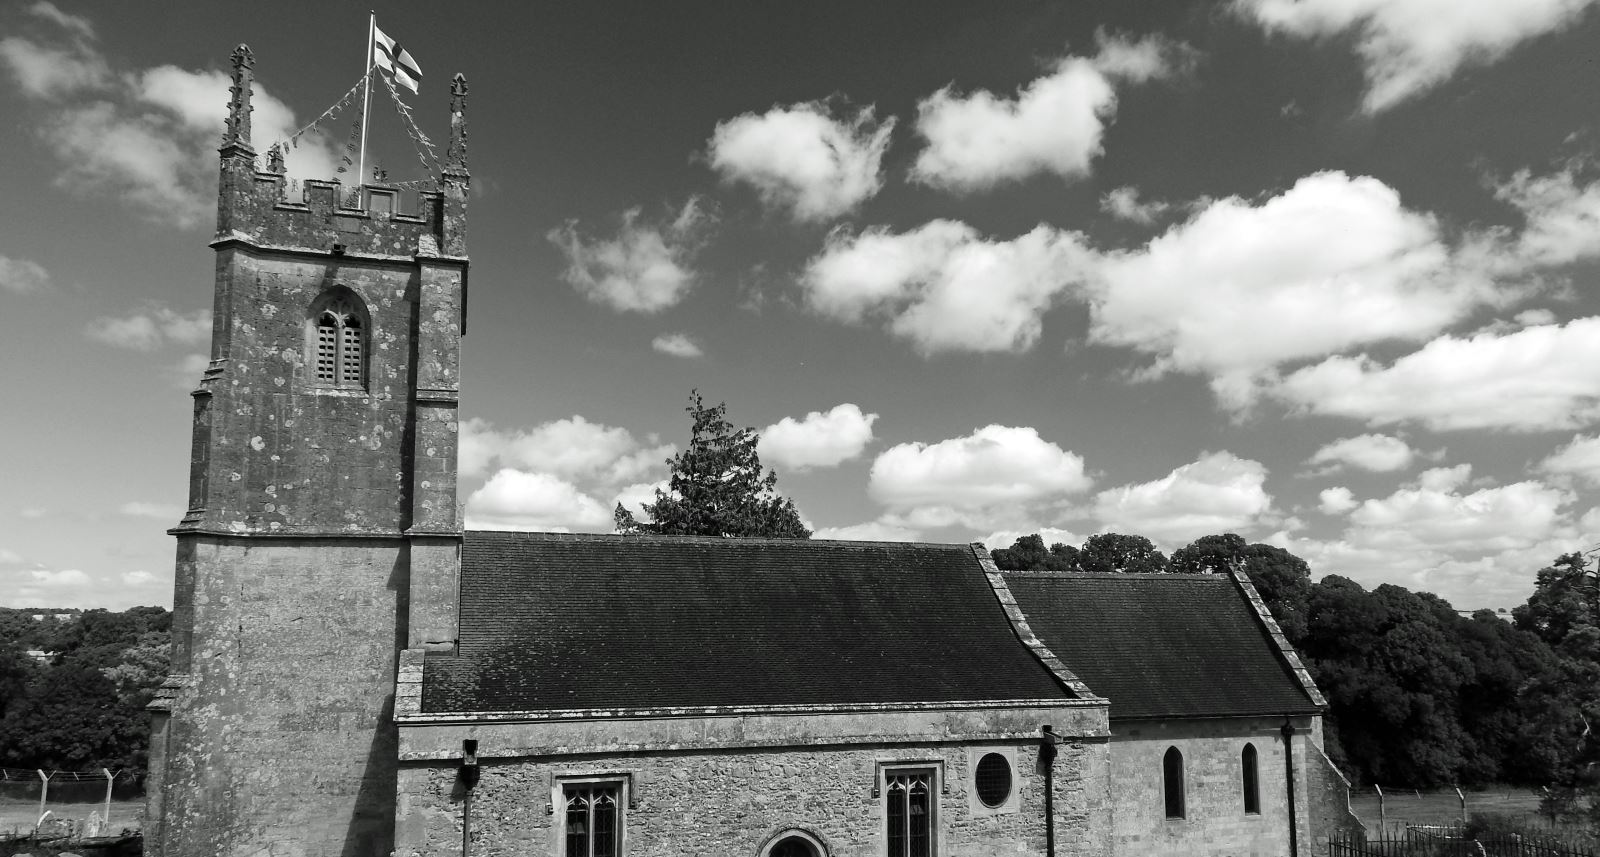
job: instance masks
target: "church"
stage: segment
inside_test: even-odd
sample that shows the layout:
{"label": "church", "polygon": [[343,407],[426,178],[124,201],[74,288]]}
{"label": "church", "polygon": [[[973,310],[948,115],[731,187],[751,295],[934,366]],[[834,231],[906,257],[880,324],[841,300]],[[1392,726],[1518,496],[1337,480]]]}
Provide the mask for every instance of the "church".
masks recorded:
{"label": "church", "polygon": [[280,151],[259,159],[250,139],[253,56],[243,45],[232,56],[232,89],[220,161],[212,351],[194,398],[189,509],[177,526],[172,671],[153,704],[145,852],[160,857],[333,857],[541,855],[545,857],[914,857],[1170,855],[1232,857],[1324,854],[1329,832],[1352,824],[1345,781],[1321,750],[1324,700],[1246,576],[1001,572],[981,544],[928,544],[463,531],[456,491],[460,345],[468,309],[466,80],[452,81],[449,146],[437,186],[404,213],[392,187],[309,180],[292,200]]}

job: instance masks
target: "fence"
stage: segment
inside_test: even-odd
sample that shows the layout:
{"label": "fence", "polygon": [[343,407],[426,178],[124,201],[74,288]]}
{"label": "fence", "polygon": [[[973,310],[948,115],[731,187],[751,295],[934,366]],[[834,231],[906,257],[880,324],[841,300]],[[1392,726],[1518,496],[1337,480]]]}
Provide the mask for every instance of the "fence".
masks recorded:
{"label": "fence", "polygon": [[0,836],[36,833],[100,836],[141,827],[142,803],[136,800],[143,794],[143,781],[129,772],[105,770],[85,772],[0,768]]}
{"label": "fence", "polygon": [[1327,857],[1600,857],[1600,853],[1593,846],[1575,843],[1556,838],[1505,833],[1481,834],[1476,838],[1468,838],[1461,826],[1409,827],[1373,837],[1357,832],[1345,832],[1329,837]]}

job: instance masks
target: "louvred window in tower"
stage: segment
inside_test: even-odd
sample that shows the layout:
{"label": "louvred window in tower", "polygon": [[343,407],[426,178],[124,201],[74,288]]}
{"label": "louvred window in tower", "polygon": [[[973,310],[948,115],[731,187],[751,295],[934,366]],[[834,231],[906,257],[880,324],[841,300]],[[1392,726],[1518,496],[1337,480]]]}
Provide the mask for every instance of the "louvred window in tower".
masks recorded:
{"label": "louvred window in tower", "polygon": [[311,319],[314,327],[311,360],[312,377],[319,385],[361,388],[365,383],[366,331],[363,308],[355,296],[347,294],[324,296],[316,305]]}

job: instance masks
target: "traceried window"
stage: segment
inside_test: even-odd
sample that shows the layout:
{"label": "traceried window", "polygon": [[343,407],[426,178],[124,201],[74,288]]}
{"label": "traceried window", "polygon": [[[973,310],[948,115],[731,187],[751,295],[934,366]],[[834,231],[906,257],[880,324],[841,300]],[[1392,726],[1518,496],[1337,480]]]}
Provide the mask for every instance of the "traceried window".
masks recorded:
{"label": "traceried window", "polygon": [[565,857],[618,857],[621,828],[621,784],[616,782],[574,783],[565,785],[563,791],[565,802]]}
{"label": "traceried window", "polygon": [[349,294],[324,299],[318,303],[312,319],[314,331],[312,363],[315,382],[325,385],[344,387],[359,387],[363,385],[366,350],[366,335],[363,312],[358,299]]}
{"label": "traceried window", "polygon": [[1184,768],[1183,757],[1177,747],[1168,747],[1163,760],[1163,786],[1166,817],[1170,819],[1180,819],[1185,817]]}
{"label": "traceried window", "polygon": [[1253,744],[1247,743],[1241,752],[1241,769],[1244,810],[1247,814],[1260,814],[1259,786],[1257,764],[1257,752]]}
{"label": "traceried window", "polygon": [[934,772],[930,769],[913,769],[909,770],[890,770],[885,773],[885,784],[888,855],[892,857],[933,857],[933,837],[936,806],[934,800]]}

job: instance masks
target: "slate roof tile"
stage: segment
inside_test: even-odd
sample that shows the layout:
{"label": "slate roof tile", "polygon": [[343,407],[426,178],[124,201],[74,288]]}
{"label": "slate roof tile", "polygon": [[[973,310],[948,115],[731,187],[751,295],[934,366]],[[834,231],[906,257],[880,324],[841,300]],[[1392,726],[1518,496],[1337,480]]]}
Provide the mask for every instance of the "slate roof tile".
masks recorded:
{"label": "slate roof tile", "polygon": [[424,676],[422,711],[527,711],[776,705],[830,705],[1069,699],[1073,696],[1017,639],[969,546],[758,539],[720,539],[469,531],[462,547],[459,644],[456,655],[428,654]]}
{"label": "slate roof tile", "polygon": [[1318,710],[1278,655],[1255,613],[1231,579],[1223,575],[1007,572],[1003,576],[1038,637],[1096,694],[1109,698],[1111,719],[1311,713]]}

